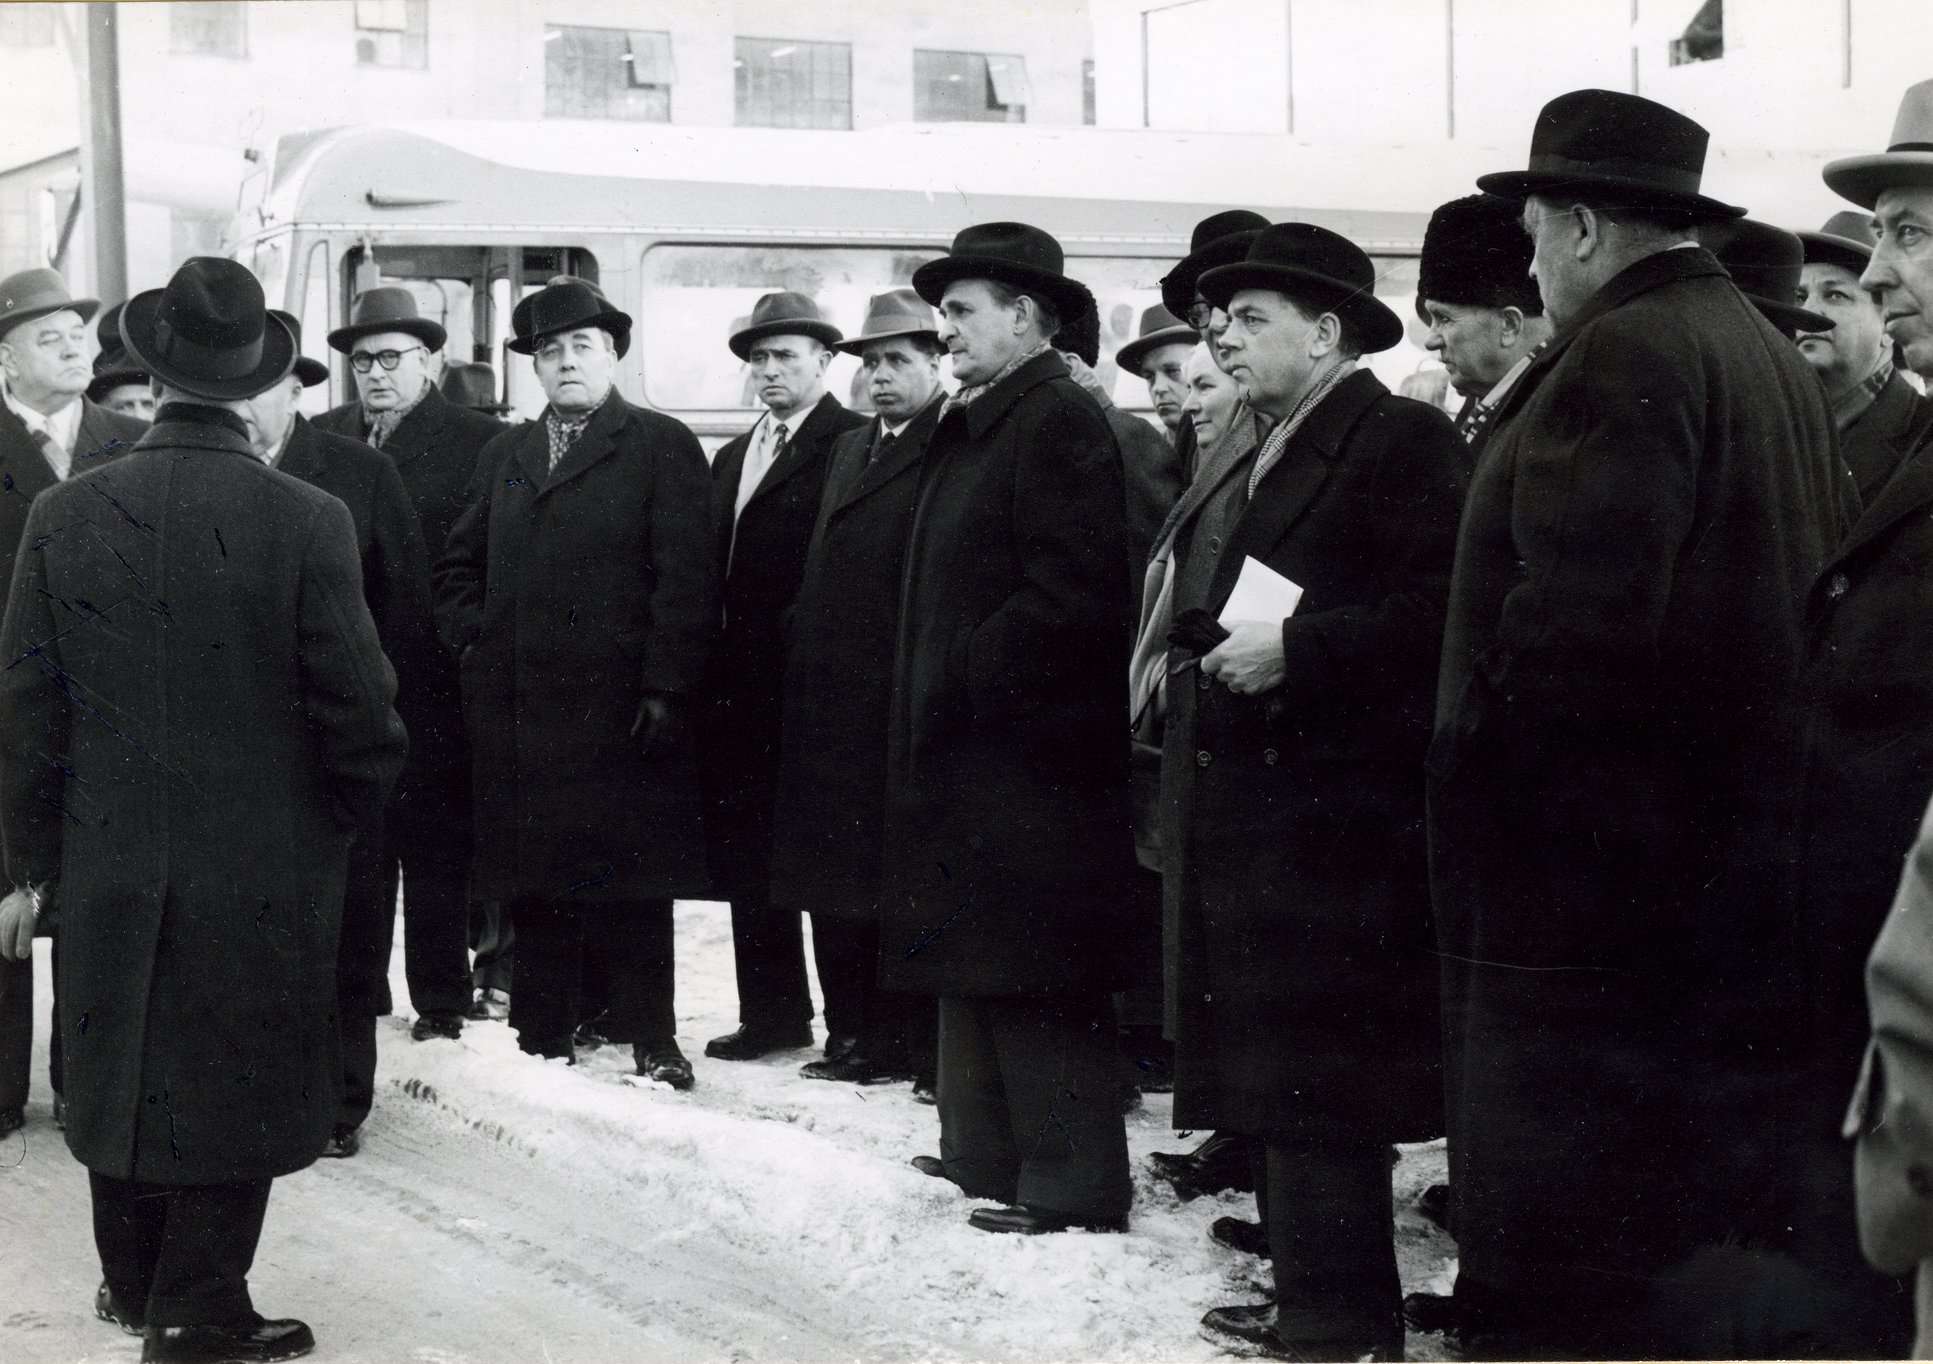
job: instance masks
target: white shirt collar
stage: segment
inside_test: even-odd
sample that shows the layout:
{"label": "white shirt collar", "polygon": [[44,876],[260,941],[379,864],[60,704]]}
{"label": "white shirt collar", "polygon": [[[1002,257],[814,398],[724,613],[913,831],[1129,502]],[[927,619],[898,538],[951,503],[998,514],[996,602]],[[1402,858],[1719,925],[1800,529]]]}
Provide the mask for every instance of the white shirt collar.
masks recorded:
{"label": "white shirt collar", "polygon": [[51,462],[57,478],[65,480],[70,471],[78,439],[78,430],[83,411],[84,398],[78,396],[50,418],[16,399],[4,385],[0,382],[0,396],[32,433],[44,433],[51,437],[60,452]]}

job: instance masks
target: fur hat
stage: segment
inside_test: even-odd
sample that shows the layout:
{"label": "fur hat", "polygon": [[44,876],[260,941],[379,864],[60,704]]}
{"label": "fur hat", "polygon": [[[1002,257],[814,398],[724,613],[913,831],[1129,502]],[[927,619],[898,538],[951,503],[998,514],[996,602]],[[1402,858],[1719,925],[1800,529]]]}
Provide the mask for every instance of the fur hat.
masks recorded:
{"label": "fur hat", "polygon": [[1536,284],[1529,274],[1533,253],[1532,242],[1521,226],[1519,203],[1493,195],[1475,194],[1447,202],[1436,209],[1426,228],[1420,258],[1415,310],[1423,318],[1425,301],[1489,308],[1517,307],[1531,317],[1543,314],[1543,304]]}

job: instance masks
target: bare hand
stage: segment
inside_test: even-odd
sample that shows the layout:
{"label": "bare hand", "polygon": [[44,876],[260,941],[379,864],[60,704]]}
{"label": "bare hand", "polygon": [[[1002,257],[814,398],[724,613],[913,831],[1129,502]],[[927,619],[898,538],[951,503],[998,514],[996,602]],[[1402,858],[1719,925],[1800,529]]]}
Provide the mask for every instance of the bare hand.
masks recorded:
{"label": "bare hand", "polygon": [[0,901],[0,956],[11,961],[27,960],[31,957],[33,939],[38,918],[34,897],[25,889],[14,889]]}
{"label": "bare hand", "polygon": [[1230,636],[1201,659],[1203,675],[1218,679],[1239,695],[1257,695],[1279,686],[1286,677],[1281,622],[1241,621],[1232,624]]}
{"label": "bare hand", "polygon": [[638,739],[640,752],[645,758],[661,758],[675,751],[682,723],[682,716],[676,701],[669,697],[648,693],[641,699],[631,729],[632,735]]}

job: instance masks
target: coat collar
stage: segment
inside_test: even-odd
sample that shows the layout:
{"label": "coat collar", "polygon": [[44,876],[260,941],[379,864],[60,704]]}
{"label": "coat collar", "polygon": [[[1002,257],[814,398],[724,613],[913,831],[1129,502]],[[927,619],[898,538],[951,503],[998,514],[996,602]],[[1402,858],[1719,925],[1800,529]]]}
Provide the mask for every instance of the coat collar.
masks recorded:
{"label": "coat collar", "polygon": [[[844,407],[829,391],[791,429],[785,449],[781,456],[767,471],[747,501],[747,508],[780,486],[819,455],[824,442],[835,434],[834,425]],[[772,419],[769,411],[759,425]]]}
{"label": "coat collar", "polygon": [[321,451],[321,442],[313,425],[304,416],[296,415],[280,457],[275,466],[280,471],[305,481],[312,481],[323,472],[324,462]]}
{"label": "coat collar", "polygon": [[853,456],[859,463],[857,471],[851,478],[842,479],[827,515],[836,515],[885,485],[919,461],[939,419],[945,396],[944,391],[936,391],[931,400],[901,431],[890,454],[871,464],[864,463],[868,453],[883,434],[883,424],[877,419],[855,432]]}
{"label": "coat collar", "polygon": [[1264,557],[1314,501],[1341,456],[1348,435],[1369,407],[1389,393],[1370,371],[1361,369],[1341,381],[1306,417],[1280,457],[1263,477],[1230,534],[1226,553],[1221,557],[1208,596],[1210,602],[1220,602],[1232,587],[1245,556]]}
{"label": "coat collar", "polygon": [[1049,349],[1025,363],[972,402],[964,410],[967,433],[974,441],[982,438],[1027,391],[1052,379],[1070,377],[1068,367],[1059,353]]}
{"label": "coat collar", "polygon": [[1910,424],[1913,429],[1901,432],[1901,437],[1918,437],[1917,446],[1862,512],[1826,567],[1827,574],[1902,520],[1933,507],[1933,418]]}
{"label": "coat collar", "polygon": [[163,406],[157,414],[157,420],[135,445],[137,450],[162,447],[201,449],[236,453],[252,460],[256,459],[240,419],[222,409],[191,404],[171,403]]}
{"label": "coat collar", "polygon": [[442,428],[449,403],[436,386],[432,383],[423,396],[390,435],[382,448],[398,467],[405,466],[428,451],[433,445]]}
{"label": "coat collar", "polygon": [[548,433],[545,429],[548,409],[534,423],[518,454],[535,487],[544,493],[575,478],[611,454],[615,447],[617,435],[629,418],[630,407],[614,387],[596,411],[570,450],[552,471],[549,467]]}

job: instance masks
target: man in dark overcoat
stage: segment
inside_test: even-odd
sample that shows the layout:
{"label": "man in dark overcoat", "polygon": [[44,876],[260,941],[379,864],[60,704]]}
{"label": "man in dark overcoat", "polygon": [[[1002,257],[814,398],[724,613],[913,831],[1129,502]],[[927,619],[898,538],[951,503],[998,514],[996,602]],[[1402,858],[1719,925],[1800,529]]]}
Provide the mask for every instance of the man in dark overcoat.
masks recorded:
{"label": "man in dark overcoat", "polygon": [[[1266,1224],[1277,1289],[1273,1304],[1218,1309],[1203,1320],[1209,1334],[1279,1358],[1400,1357],[1403,1337],[1391,1210],[1389,1143],[1433,1138],[1441,1129],[1440,1041],[1424,829],[1424,749],[1468,451],[1439,410],[1392,395],[1356,359],[1399,343],[1403,322],[1374,296],[1374,264],[1355,244],[1320,227],[1290,222],[1259,231],[1245,260],[1206,272],[1199,287],[1231,320],[1223,338],[1230,373],[1272,427],[1252,457],[1215,471],[1219,481],[1176,532],[1175,612],[1213,616],[1229,634],[1210,649],[1178,648],[1171,656],[1163,840],[1166,889],[1176,905],[1176,1125],[1252,1132],[1267,1143]],[[1238,577],[1260,564],[1302,589],[1299,599],[1228,616]]]}
{"label": "man in dark overcoat", "polygon": [[239,403],[289,373],[297,351],[290,331],[266,313],[259,284],[236,262],[195,257],[164,288],[134,296],[123,315],[126,345],[160,387],[157,423],[130,455],[45,493],[29,515],[20,574],[0,636],[0,812],[11,892],[0,907],[0,936],[46,901],[60,912],[60,1020],[69,1082],[68,1146],[90,1172],[96,1242],[105,1274],[96,1312],[145,1337],[144,1361],[286,1359],[314,1347],[306,1324],[256,1315],[246,1285],[273,1179],[311,1164],[331,1132],[341,1071],[335,1024],[335,958],[348,845],[354,826],[377,816],[405,754],[406,734],[391,705],[395,684],[360,592],[353,525],[338,500],[265,466],[251,454]]}
{"label": "man in dark overcoat", "polygon": [[[98,307],[96,300],[73,298],[58,271],[38,267],[0,279],[0,591],[11,583],[22,526],[37,494],[128,449],[146,429],[146,423],[107,410],[85,395],[91,378],[86,360],[86,323]],[[33,975],[30,963],[0,960],[0,1136],[21,1127],[30,1086],[33,1018]],[[50,1044],[49,1073],[57,1120],[61,1109],[61,1050],[57,1031]]]}
{"label": "man in dark overcoat", "polygon": [[[842,334],[805,294],[782,291],[762,296],[746,324],[729,337],[730,348],[746,365],[766,411],[748,432],[720,448],[711,466],[715,558],[721,586],[721,630],[707,682],[702,734],[707,797],[706,835],[713,894],[730,902],[739,1011],[739,1028],[707,1043],[706,1055],[725,1060],[752,1060],[774,1051],[810,1046],[813,1009],[806,976],[801,907],[773,900],[771,846],[781,743],[785,661],[783,620],[798,591],[834,443],[842,434],[865,426],[866,418],[845,408],[826,388],[825,373]],[[850,1034],[827,1037],[825,1059],[836,1060],[855,1044]]]}
{"label": "man in dark overcoat", "polygon": [[997,223],[963,229],[949,254],[918,269],[912,284],[941,313],[940,330],[962,389],[949,400],[926,451],[905,574],[888,765],[887,894],[882,931],[883,985],[938,996],[941,1171],[968,1194],[1011,1205],[972,1213],[971,1224],[991,1232],[1050,1233],[1076,1226],[1124,1228],[1130,1201],[1111,991],[1123,984],[1115,924],[1134,873],[1122,707],[1129,615],[1123,484],[1118,451],[1100,410],[1072,379],[1049,340],[1081,300],[1065,276],[1059,242],[1027,224]]}
{"label": "man in dark overcoat", "polygon": [[[426,1037],[455,1036],[471,1004],[469,966],[471,903],[468,878],[472,833],[469,757],[454,657],[402,683],[413,752],[385,824],[383,844],[373,850],[383,909],[383,961],[386,968],[400,870],[404,902],[406,980],[418,1019],[415,1031]],[[320,432],[374,446],[394,465],[413,511],[430,564],[441,558],[456,518],[469,504],[482,446],[505,429],[501,421],[449,402],[433,379],[448,336],[441,324],[419,315],[413,294],[399,285],[368,289],[356,299],[348,324],[327,334],[330,347],[347,356],[358,398],[319,415],[312,425]],[[502,924],[500,907],[493,945],[513,931]]]}
{"label": "man in dark overcoat", "polygon": [[838,347],[859,357],[876,417],[835,441],[821,505],[787,632],[783,735],[773,830],[771,901],[812,914],[814,954],[829,1035],[855,1038],[851,1051],[807,1063],[801,1072],[810,1078],[866,1083],[896,1078],[931,1081],[936,1014],[932,998],[879,988],[880,881],[891,692],[903,564],[922,456],[944,400],[939,361],[944,354],[931,310],[910,288],[875,296],[859,334]]}
{"label": "man in dark overcoat", "polygon": [[1431,879],[1444,968],[1452,1211],[1461,1256],[1457,1292],[1468,1350],[1539,1357],[1671,1355],[1740,1348],[1708,1338],[1727,1318],[1722,1276],[1677,1272],[1694,1250],[1760,1231],[1774,1142],[1777,1034],[1790,1019],[1780,878],[1790,864],[1794,696],[1806,589],[1847,522],[1825,398],[1799,356],[1692,239],[1699,221],[1742,213],[1698,193],[1707,134],[1688,118],[1636,95],[1584,90],[1553,99],[1536,123],[1528,171],[1483,177],[1480,188],[1522,200],[1541,294],[1557,334],[1494,414],[1497,428],[1474,475],[1458,542],[1430,758]]}
{"label": "man in dark overcoat", "polygon": [[640,1074],[688,1088],[694,1075],[675,1039],[672,897],[702,892],[705,884],[701,803],[689,715],[704,670],[716,601],[703,450],[681,422],[628,404],[615,389],[616,363],[629,347],[631,321],[586,280],[558,276],[513,311],[514,349],[530,355],[550,403],[542,417],[499,435],[484,448],[485,495],[460,518],[434,574],[439,627],[458,657],[474,770],[476,894],[509,901],[518,936],[517,982],[509,1016],[524,1051],[549,1057],[573,1057],[585,959],[602,964],[610,1026],[631,1041]]}
{"label": "man in dark overcoat", "polygon": [[[326,366],[302,355],[289,375],[246,402],[242,412],[255,454],[272,467],[332,494],[347,505],[356,528],[364,597],[397,680],[396,708],[409,730],[410,751],[384,819],[362,827],[351,851],[338,968],[344,1071],[339,1114],[325,1156],[347,1158],[359,1150],[360,1128],[373,1106],[377,1051],[376,1019],[386,1009],[387,970],[393,936],[395,887],[386,874],[392,817],[419,793],[410,790],[415,774],[448,768],[460,711],[447,699],[455,692],[454,664],[437,638],[432,612],[427,561],[416,518],[394,464],[368,444],[318,430],[297,411],[303,388],[327,381]],[[418,1039],[460,1033],[468,980],[463,918],[419,913],[407,919],[406,961],[419,1017],[412,1031]],[[296,336],[300,347],[300,323],[291,314],[271,310]]]}

